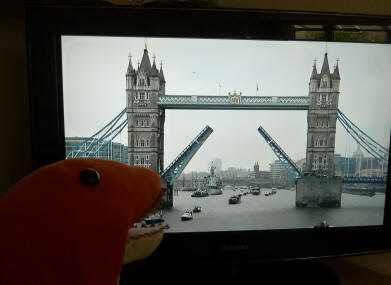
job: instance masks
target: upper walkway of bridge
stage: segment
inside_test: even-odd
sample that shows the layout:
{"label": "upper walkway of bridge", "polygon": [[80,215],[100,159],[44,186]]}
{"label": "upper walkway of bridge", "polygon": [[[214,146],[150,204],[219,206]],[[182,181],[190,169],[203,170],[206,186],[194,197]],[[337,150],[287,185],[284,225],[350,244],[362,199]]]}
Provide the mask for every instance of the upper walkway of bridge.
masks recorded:
{"label": "upper walkway of bridge", "polygon": [[233,95],[223,96],[217,95],[213,96],[197,95],[159,95],[158,105],[163,108],[168,109],[207,109],[216,110],[221,109],[266,110],[308,110],[309,106],[309,96],[295,96],[297,97],[289,96],[242,96],[234,94]]}

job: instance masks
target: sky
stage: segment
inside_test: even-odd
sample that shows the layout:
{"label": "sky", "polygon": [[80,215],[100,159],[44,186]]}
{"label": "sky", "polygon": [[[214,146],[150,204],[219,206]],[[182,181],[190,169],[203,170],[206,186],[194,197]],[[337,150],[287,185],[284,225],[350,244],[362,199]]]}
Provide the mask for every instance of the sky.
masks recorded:
{"label": "sky", "polygon": [[[382,145],[388,147],[391,124],[391,98],[389,90],[391,74],[391,46],[381,44],[335,43],[292,41],[224,40],[103,37],[71,36],[62,36],[62,47],[65,136],[91,136],[109,122],[126,107],[125,77],[130,55],[134,68],[141,59],[146,43],[152,64],[155,55],[158,68],[162,62],[166,85],[166,95],[225,95],[234,91],[241,92],[243,96],[308,96],[308,86],[315,58],[318,73],[321,69],[324,55],[327,50],[331,72],[338,59],[341,81],[340,86],[339,109],[360,128]],[[222,168],[235,167],[251,170],[257,161],[261,170],[269,170],[269,164],[277,158],[257,130],[259,126],[263,127],[294,161],[305,158],[307,129],[307,111],[253,110],[249,111],[229,110],[166,110],[165,131],[165,167],[196,137],[196,135],[208,124],[214,131],[183,171],[207,171],[209,163],[215,158],[222,158]],[[358,146],[337,122],[336,152],[344,156],[351,156]],[[115,140],[127,145],[127,127]]]}

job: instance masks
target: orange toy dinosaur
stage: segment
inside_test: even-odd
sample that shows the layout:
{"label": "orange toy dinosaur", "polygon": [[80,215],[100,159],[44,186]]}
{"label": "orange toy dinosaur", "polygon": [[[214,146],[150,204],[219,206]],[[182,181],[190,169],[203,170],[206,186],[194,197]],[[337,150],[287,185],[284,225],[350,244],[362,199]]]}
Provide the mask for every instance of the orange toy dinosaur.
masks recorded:
{"label": "orange toy dinosaur", "polygon": [[12,187],[0,201],[0,284],[116,284],[121,270],[122,264],[146,257],[156,249],[163,237],[163,226],[136,229],[132,228],[133,224],[157,206],[162,195],[160,178],[154,171],[140,167],[133,167],[120,163],[106,160],[81,158],[64,160],[38,169]]}

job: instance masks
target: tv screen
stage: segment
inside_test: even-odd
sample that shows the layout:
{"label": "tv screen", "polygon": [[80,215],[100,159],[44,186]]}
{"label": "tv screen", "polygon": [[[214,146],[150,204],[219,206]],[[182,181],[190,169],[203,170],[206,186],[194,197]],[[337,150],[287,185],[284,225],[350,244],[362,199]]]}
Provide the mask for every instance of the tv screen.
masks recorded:
{"label": "tv screen", "polygon": [[178,264],[190,257],[193,261],[242,263],[254,261],[297,259],[384,251],[390,249],[389,159],[391,118],[387,79],[390,73],[390,19],[386,17],[314,13],[178,8],[49,7],[32,5],[27,10],[27,24],[32,140],[32,159],[34,168],[63,159],[86,156],[117,160],[127,164],[151,168],[161,176],[163,187],[167,189],[164,202],[156,215],[141,221],[134,226],[162,223],[170,225],[160,246],[148,260],[153,264]]}
{"label": "tv screen", "polygon": [[[214,130],[193,156],[178,159],[189,160],[173,181],[172,205],[161,210],[166,224],[170,225],[168,232],[197,232],[310,228],[325,221],[334,227],[383,225],[388,157],[391,121],[391,98],[388,94],[388,78],[391,73],[391,46],[378,44],[293,41],[119,37],[61,36],[66,158],[87,156],[118,160],[131,165],[154,168],[161,174],[207,125]],[[302,194],[304,186],[297,183],[298,178],[312,181],[311,192],[322,191],[313,205],[299,207],[297,195],[305,195],[304,199],[314,199],[310,194]],[[281,160],[258,130],[260,125],[286,155]],[[113,135],[106,136],[105,127],[124,109],[123,119],[117,121],[108,133],[126,121]],[[319,204],[324,196],[334,192],[338,205],[330,206]],[[202,212],[192,214],[192,221],[183,222],[180,217],[187,211],[192,211],[198,205]],[[159,138],[154,136],[160,126],[164,135],[164,149],[157,149]],[[365,134],[379,144],[374,152],[361,137]],[[290,176],[290,166],[285,164],[289,157],[301,171]],[[92,143],[92,136],[99,131],[93,138],[102,143],[84,153],[83,148]],[[164,156],[163,168],[155,168],[160,150]],[[315,181],[332,184],[329,190]],[[268,103],[273,100],[290,100],[285,103]],[[312,173],[314,177],[303,177],[304,172]],[[334,183],[335,177],[342,178],[342,183]],[[164,116],[158,114],[159,110],[165,110]],[[348,178],[355,178],[354,184]]]}

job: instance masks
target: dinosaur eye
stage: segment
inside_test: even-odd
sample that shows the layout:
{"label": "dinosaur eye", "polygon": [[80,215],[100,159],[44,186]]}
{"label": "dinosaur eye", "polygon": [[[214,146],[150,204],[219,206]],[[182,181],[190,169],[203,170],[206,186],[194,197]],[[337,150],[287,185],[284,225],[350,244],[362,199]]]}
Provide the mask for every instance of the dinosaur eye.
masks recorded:
{"label": "dinosaur eye", "polygon": [[98,184],[100,179],[100,175],[99,172],[94,169],[88,168],[80,172],[79,176],[79,180],[85,185],[88,186],[92,186]]}

